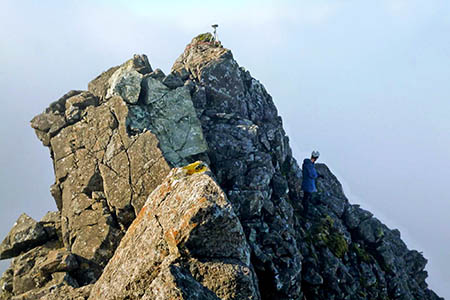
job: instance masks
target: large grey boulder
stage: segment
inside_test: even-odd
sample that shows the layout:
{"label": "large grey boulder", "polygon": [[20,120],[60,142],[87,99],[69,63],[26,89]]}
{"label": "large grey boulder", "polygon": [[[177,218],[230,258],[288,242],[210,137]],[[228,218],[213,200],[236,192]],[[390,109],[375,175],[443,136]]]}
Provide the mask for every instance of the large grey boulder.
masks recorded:
{"label": "large grey boulder", "polygon": [[106,97],[107,99],[115,95],[121,96],[125,101],[131,104],[135,104],[138,102],[141,89],[141,82],[143,75],[134,70],[126,68],[127,67],[122,67],[115,71],[109,80],[110,87],[107,92]]}
{"label": "large grey boulder", "polygon": [[146,203],[133,223],[93,289],[89,299],[218,299],[260,299],[255,276],[250,263],[250,250],[240,223],[225,195],[215,181],[206,167],[200,171],[189,175],[192,165],[183,168],[173,169],[165,180],[149,197]]}
{"label": "large grey boulder", "polygon": [[3,277],[1,281],[4,281],[4,287],[0,295],[5,295],[5,291],[9,293],[20,298],[27,299],[25,295],[31,291],[43,288],[48,288],[55,285],[68,285],[78,287],[78,282],[68,273],[78,268],[78,262],[74,256],[62,247],[61,243],[57,241],[50,241],[43,245],[34,248],[13,259],[10,269],[6,274],[11,274]]}
{"label": "large grey boulder", "polygon": [[145,91],[144,98],[145,105],[141,106],[134,106],[130,107],[130,112],[129,125],[132,130],[139,132],[148,129],[157,136],[160,143],[160,148],[167,160],[174,166],[179,166],[188,163],[190,157],[206,152],[208,148],[203,135],[201,124],[198,118],[192,101],[190,92],[188,88],[183,86],[174,89],[170,89],[157,80],[151,77],[146,77],[143,82],[143,86]]}
{"label": "large grey boulder", "polygon": [[[125,86],[126,82],[133,84],[137,83],[136,77],[137,78],[141,77],[132,71],[134,71],[142,75],[150,74],[153,71],[146,55],[139,55],[135,54],[132,59],[129,60],[119,66],[112,67],[98,76],[88,84],[88,90],[99,98],[103,102],[107,97],[108,91],[112,97],[112,94],[121,95],[127,95],[125,94],[136,95],[136,90],[140,88],[137,86]],[[133,80],[128,80],[118,75],[120,74],[125,75],[130,72],[133,74]],[[116,84],[120,84],[120,88],[115,89]],[[114,77],[114,79],[110,78]]]}
{"label": "large grey boulder", "polygon": [[175,88],[180,87],[184,85],[184,82],[177,74],[171,73],[165,77],[162,81],[162,83],[170,88]]}

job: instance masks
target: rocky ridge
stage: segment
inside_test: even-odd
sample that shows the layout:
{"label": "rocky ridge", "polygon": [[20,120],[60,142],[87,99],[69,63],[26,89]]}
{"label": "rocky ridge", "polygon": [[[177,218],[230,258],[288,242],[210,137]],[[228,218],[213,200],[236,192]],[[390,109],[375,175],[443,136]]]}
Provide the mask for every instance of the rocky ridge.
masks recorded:
{"label": "rocky ridge", "polygon": [[231,51],[213,42],[211,34],[204,34],[192,39],[167,76],[159,69],[153,70],[145,55],[136,55],[122,65],[109,69],[90,82],[87,91],[70,91],[30,122],[38,137],[50,150],[55,172],[55,183],[49,188],[59,211],[50,213],[38,222],[25,215],[21,216],[0,246],[0,259],[14,257],[10,267],[0,279],[0,299],[309,299],[440,299],[426,284],[425,258],[417,251],[408,249],[401,239],[399,230],[390,230],[369,212],[349,203],[338,180],[324,164],[317,164],[317,170],[324,177],[318,181],[319,194],[309,203],[302,203],[301,170],[293,156],[274,103],[262,84],[234,60]]}

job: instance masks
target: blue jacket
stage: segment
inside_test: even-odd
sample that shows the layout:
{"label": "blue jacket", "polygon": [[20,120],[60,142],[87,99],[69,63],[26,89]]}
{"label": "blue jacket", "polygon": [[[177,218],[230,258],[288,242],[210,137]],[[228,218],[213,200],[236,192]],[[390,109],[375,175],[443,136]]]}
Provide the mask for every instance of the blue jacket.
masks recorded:
{"label": "blue jacket", "polygon": [[318,175],[313,162],[310,159],[306,158],[303,162],[302,169],[303,175],[302,186],[302,190],[306,192],[317,192],[316,186],[315,184],[315,180],[318,176]]}

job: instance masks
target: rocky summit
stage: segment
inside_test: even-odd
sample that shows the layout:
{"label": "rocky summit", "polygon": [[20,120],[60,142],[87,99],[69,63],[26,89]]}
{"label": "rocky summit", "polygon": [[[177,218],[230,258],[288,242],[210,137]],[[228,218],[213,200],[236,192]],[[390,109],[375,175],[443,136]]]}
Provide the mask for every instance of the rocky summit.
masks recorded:
{"label": "rocky summit", "polygon": [[23,213],[0,246],[0,259],[13,258],[10,266],[0,279],[0,299],[69,299],[73,300],[120,299],[210,299],[297,300],[332,299],[359,300],[368,299],[433,300],[442,299],[427,287],[425,266],[427,262],[420,252],[408,249],[397,230],[388,228],[371,213],[348,201],[338,180],[325,164],[315,164],[320,177],[317,181],[318,193],[306,204],[301,191],[302,173],[294,157],[272,98],[261,83],[235,61],[231,51],[216,43],[211,34],[201,34],[191,41],[167,75],[160,69],[153,69],[145,55],[136,55],[121,65],[109,69],[90,82],[86,91],[69,91],[30,122],[42,144],[49,148],[56,180],[50,189],[58,211],[50,212],[38,222]]}

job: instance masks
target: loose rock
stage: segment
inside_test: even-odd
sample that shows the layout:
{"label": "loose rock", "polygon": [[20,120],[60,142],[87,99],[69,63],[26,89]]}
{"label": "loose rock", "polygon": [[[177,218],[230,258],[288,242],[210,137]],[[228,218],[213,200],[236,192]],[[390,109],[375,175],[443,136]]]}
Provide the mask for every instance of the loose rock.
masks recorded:
{"label": "loose rock", "polygon": [[0,245],[0,259],[5,259],[15,257],[21,253],[46,242],[49,238],[46,231],[43,226],[24,213],[18,219],[9,233]]}

